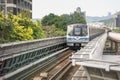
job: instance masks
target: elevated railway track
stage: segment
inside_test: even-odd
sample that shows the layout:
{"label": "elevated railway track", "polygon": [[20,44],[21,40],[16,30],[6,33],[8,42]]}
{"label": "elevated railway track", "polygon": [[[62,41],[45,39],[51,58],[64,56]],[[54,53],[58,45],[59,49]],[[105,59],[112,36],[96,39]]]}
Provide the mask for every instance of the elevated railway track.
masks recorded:
{"label": "elevated railway track", "polygon": [[[73,66],[72,66],[70,61],[69,58],[75,51],[69,49],[66,45],[66,37],[58,37],[56,38],[50,38],[39,40],[29,41],[25,41],[17,43],[0,44],[0,80],[33,80],[40,79],[45,80],[43,79],[53,80],[57,80],[64,79],[69,80],[73,78],[71,77],[79,77],[76,75],[74,75],[76,70],[79,69],[80,66],[76,66],[76,69],[73,69]],[[84,59],[79,58],[82,55],[84,56],[82,57],[88,57],[90,54],[90,58],[97,58],[97,54],[95,50],[97,45],[99,44],[94,44],[94,41],[98,41],[98,40],[93,40],[92,43],[93,41],[92,45],[93,45],[95,49],[93,50],[92,51],[92,46],[88,43],[87,47],[89,48],[83,48],[80,50],[83,54],[79,54],[79,50],[73,57],[71,57],[73,65],[74,65],[74,60],[80,59],[82,60]],[[95,52],[93,56],[92,52],[91,54],[84,53],[84,51],[88,52],[91,51]],[[81,78],[86,78],[86,76],[81,76]],[[65,76],[65,75],[69,75],[67,79]],[[101,41],[105,41],[103,40],[101,39]],[[70,75],[67,73],[71,73]],[[84,73],[84,72],[85,71],[81,72]],[[75,55],[75,59],[74,57]],[[78,63],[77,61],[76,63]],[[82,71],[81,69],[80,71]],[[100,42],[100,39],[99,41]],[[81,61],[80,62],[81,64]]]}

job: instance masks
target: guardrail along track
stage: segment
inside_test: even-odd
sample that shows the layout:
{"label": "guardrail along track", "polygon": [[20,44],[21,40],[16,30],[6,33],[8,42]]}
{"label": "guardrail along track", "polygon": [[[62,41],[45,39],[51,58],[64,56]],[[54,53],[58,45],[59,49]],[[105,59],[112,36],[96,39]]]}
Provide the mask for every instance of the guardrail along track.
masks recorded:
{"label": "guardrail along track", "polygon": [[66,38],[64,37],[55,37],[53,38],[49,38],[39,39],[26,41],[16,42],[1,44],[0,45],[0,60],[3,60],[4,58],[5,57],[10,56],[14,54],[20,54],[20,52],[27,51],[33,49],[31,50],[35,49],[49,46],[55,44],[67,43],[66,42]]}

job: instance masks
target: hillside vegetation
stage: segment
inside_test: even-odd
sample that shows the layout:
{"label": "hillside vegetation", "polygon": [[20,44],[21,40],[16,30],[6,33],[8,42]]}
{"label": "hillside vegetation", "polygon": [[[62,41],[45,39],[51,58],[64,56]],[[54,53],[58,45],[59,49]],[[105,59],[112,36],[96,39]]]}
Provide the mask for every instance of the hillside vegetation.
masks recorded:
{"label": "hillside vegetation", "polygon": [[51,13],[48,15],[44,16],[42,20],[41,21],[42,25],[45,26],[56,26],[54,27],[64,30],[62,31],[66,31],[67,27],[67,25],[77,23],[81,23],[86,24],[86,22],[83,16],[80,15],[82,14],[75,12],[74,13],[69,15],[70,14],[64,14],[59,16],[52,13]]}
{"label": "hillside vegetation", "polygon": [[66,31],[64,31],[61,29],[57,28],[54,26],[42,26],[43,31],[46,38],[48,37],[52,37],[65,36],[66,35]]}

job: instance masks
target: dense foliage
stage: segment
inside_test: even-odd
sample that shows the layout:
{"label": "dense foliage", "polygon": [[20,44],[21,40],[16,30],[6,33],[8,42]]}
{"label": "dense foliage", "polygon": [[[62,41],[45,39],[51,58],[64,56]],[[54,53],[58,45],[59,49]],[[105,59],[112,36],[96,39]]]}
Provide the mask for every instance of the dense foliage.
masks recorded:
{"label": "dense foliage", "polygon": [[86,22],[83,16],[80,15],[82,14],[75,12],[74,13],[69,15],[70,14],[64,14],[60,16],[56,15],[52,13],[51,13],[48,15],[44,16],[42,20],[41,21],[42,25],[45,26],[50,26],[54,25],[56,27],[60,29],[63,29],[65,32],[66,30],[67,25],[77,23],[82,23],[86,24]]}
{"label": "dense foliage", "polygon": [[60,29],[55,27],[56,26],[42,26],[42,28],[44,32],[45,37],[54,37],[61,36],[65,36],[66,32]]}
{"label": "dense foliage", "polygon": [[120,33],[120,28],[116,28],[112,30],[115,32]]}
{"label": "dense foliage", "polygon": [[44,37],[43,30],[42,32],[41,24],[38,22],[32,22],[29,16],[27,11],[24,11],[25,14],[22,13],[24,12],[19,13],[17,16],[10,13],[9,12],[6,18],[4,17],[4,13],[2,12],[0,12],[0,43],[9,42],[17,41],[28,40],[36,39]]}

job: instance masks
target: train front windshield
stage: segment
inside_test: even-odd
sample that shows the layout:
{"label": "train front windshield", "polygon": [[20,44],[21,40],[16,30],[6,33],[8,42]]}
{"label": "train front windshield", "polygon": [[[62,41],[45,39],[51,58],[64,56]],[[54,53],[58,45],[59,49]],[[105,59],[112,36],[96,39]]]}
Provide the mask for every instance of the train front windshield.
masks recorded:
{"label": "train front windshield", "polygon": [[82,30],[81,29],[83,28],[75,27],[73,32],[75,33],[73,34],[77,36],[78,34],[78,36],[82,34],[81,33]]}
{"label": "train front windshield", "polygon": [[76,25],[78,26],[69,27],[68,34],[70,36],[87,36],[88,32],[87,31],[87,26],[82,26],[84,25],[80,26],[82,25]]}

